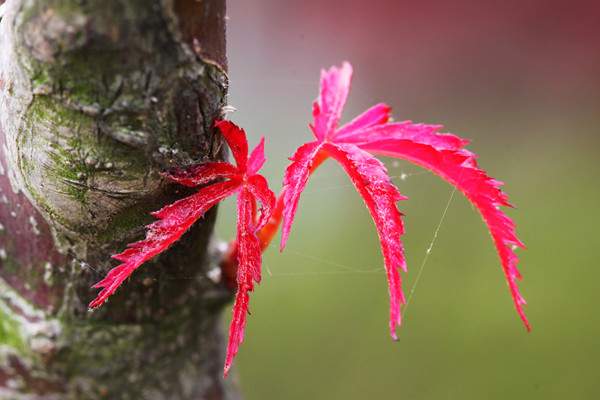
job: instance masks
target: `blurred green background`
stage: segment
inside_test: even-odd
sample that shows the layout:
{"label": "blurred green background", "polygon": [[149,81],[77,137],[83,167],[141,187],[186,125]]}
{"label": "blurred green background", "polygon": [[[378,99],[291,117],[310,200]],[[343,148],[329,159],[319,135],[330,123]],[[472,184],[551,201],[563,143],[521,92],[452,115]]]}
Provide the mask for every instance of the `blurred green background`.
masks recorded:
{"label": "blurred green background", "polygon": [[[473,140],[470,149],[480,155],[480,164],[494,177],[506,182],[505,189],[518,209],[509,210],[528,249],[519,252],[524,278],[521,285],[533,331],[527,334],[516,314],[494,248],[479,215],[460,194],[451,203],[400,329],[398,343],[387,335],[388,297],[376,232],[365,207],[340,168],[330,160],[317,172],[304,193],[287,250],[281,255],[273,245],[264,258],[264,280],[253,295],[246,337],[236,364],[246,399],[350,399],[379,398],[418,399],[600,399],[599,255],[600,145],[600,9],[596,2],[561,2],[545,1],[497,2],[307,1],[255,1],[229,2],[230,103],[239,110],[229,117],[246,128],[253,146],[262,134],[267,137],[268,161],[264,172],[278,192],[284,169],[295,148],[308,139],[311,103],[317,93],[319,69],[348,59],[355,67],[354,83],[343,121],[381,100],[393,106],[396,119],[445,124],[446,130]],[[405,293],[410,292],[451,192],[450,185],[412,165],[385,160],[406,200],[399,204],[406,221],[405,247],[410,272],[404,275]],[[232,237],[236,223],[231,201],[220,208],[218,231],[222,238]]]}

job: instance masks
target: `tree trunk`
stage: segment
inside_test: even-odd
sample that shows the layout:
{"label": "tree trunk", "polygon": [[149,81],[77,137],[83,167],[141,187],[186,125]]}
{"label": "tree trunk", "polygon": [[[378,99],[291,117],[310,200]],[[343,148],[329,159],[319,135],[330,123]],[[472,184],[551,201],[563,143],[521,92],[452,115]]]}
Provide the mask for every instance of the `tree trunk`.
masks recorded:
{"label": "tree trunk", "polygon": [[222,380],[223,350],[220,313],[232,294],[218,280],[219,251],[211,241],[215,212],[211,212],[164,255],[142,267],[99,311],[89,312],[86,306],[98,290],[89,288],[111,268],[110,255],[122,250],[127,243],[143,237],[143,226],[152,220],[148,213],[186,194],[186,190],[167,184],[158,173],[164,169],[223,157],[222,142],[212,125],[225,103],[227,80],[225,69],[225,0],[8,0],[0,31],[0,399],[236,399],[235,389]]}

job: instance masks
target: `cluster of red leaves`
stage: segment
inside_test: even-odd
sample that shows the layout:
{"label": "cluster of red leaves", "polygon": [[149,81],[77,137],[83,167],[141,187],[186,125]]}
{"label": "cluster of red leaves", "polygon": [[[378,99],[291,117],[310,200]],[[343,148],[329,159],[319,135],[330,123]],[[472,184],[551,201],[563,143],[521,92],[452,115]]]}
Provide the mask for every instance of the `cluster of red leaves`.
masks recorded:
{"label": "cluster of red leaves", "polygon": [[[142,264],[165,250],[178,239],[207,211],[224,198],[237,193],[237,236],[223,265],[234,266],[237,291],[230,330],[225,369],[227,373],[243,339],[250,293],[261,278],[261,251],[268,246],[283,219],[281,250],[285,247],[296,212],[300,196],[313,172],[325,159],[332,158],[339,162],[363,199],[374,221],[380,241],[390,294],[390,334],[396,339],[396,328],[401,322],[401,305],[405,302],[398,268],[407,269],[401,239],[404,229],[397,202],[405,199],[392,182],[383,163],[373,155],[382,155],[407,160],[433,172],[460,190],[480,212],[492,236],[518,313],[528,330],[529,324],[523,310],[524,301],[515,282],[521,277],[517,269],[516,247],[524,247],[516,235],[514,224],[501,210],[501,206],[510,206],[507,197],[500,189],[502,183],[489,177],[477,164],[475,155],[464,148],[469,142],[455,135],[439,132],[442,126],[390,121],[390,107],[384,104],[375,105],[342,127],[338,125],[350,88],[352,68],[347,62],[340,67],[322,71],[319,95],[313,106],[314,122],[310,127],[316,139],[297,148],[285,173],[283,190],[276,203],[264,177],[257,172],[265,162],[263,139],[248,158],[248,147],[245,133],[231,122],[223,121],[217,123],[234,156],[236,166],[223,162],[211,162],[165,174],[169,179],[189,187],[201,187],[197,193],[163,208],[154,214],[159,220],[149,225],[146,239],[130,245],[124,252],[113,257],[123,263],[110,271],[106,277],[94,286],[103,289],[89,307],[98,307]],[[258,202],[261,206],[260,217],[256,211]]]}
{"label": "cluster of red leaves", "polygon": [[[232,152],[236,165],[224,162],[212,162],[196,165],[184,170],[176,170],[164,175],[169,179],[187,187],[201,187],[198,192],[163,208],[152,214],[159,219],[147,227],[146,239],[129,245],[125,251],[112,257],[122,263],[111,270],[104,279],[97,283],[94,287],[103,289],[89,305],[92,309],[103,304],[132,273],[145,262],[163,252],[183,235],[189,228],[211,208],[222,200],[237,193],[237,208],[238,212],[236,246],[237,266],[237,291],[230,328],[228,347],[225,366],[225,375],[229,369],[243,339],[250,293],[261,279],[261,245],[256,233],[269,221],[275,202],[275,194],[269,189],[266,179],[258,173],[265,161],[263,139],[248,157],[248,146],[245,132],[229,121],[222,121],[217,124]],[[261,205],[260,216],[257,216],[257,204]]]}

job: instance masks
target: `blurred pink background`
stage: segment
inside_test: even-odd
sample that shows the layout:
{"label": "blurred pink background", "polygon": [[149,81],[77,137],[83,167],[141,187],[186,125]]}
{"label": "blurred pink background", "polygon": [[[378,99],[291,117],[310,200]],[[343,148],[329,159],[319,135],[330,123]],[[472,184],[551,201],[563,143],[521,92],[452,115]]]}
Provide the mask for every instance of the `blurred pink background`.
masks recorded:
{"label": "blurred pink background", "polygon": [[[507,183],[505,188],[519,209],[509,211],[528,250],[520,252],[523,290],[534,332],[526,335],[514,311],[490,240],[476,211],[459,195],[450,206],[396,344],[389,340],[386,330],[387,294],[383,275],[337,274],[332,263],[354,268],[381,265],[375,231],[361,201],[333,162],[317,172],[301,201],[299,214],[286,252],[269,251],[264,262],[269,271],[254,295],[245,342],[238,360],[241,381],[248,399],[362,399],[366,398],[443,399],[600,399],[597,362],[600,357],[600,319],[598,312],[600,189],[600,4],[596,1],[316,1],[245,0],[228,2],[228,45],[231,85],[230,103],[239,110],[228,117],[247,128],[252,144],[262,135],[267,136],[267,175],[274,189],[280,189],[283,170],[296,147],[310,139],[311,104],[317,93],[319,70],[347,59],[354,65],[354,83],[343,118],[345,122],[370,105],[382,101],[392,106],[396,119],[442,124],[450,131],[473,140],[470,149],[480,155],[480,162],[493,176]],[[412,174],[408,180],[395,181],[409,200],[400,204],[407,226],[404,242],[409,266],[404,288],[412,288],[425,252],[448,199],[449,187],[430,174],[418,175],[416,166],[388,163],[391,175]],[[231,236],[235,225],[232,207],[220,208],[219,231],[222,237]]]}

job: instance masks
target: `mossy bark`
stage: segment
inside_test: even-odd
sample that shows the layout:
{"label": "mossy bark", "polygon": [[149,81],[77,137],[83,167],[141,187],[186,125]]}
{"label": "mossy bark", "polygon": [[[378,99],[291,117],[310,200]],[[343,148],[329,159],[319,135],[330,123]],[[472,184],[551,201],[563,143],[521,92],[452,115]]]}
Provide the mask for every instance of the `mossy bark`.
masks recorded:
{"label": "mossy bark", "polygon": [[0,26],[0,399],[237,399],[235,389],[221,378],[223,350],[219,316],[232,294],[208,272],[218,267],[219,254],[211,240],[215,211],[210,213],[168,252],[143,267],[103,308],[90,313],[85,305],[97,294],[90,286],[114,266],[109,256],[143,235],[143,225],[151,221],[148,212],[185,195],[186,191],[164,182],[159,173],[164,169],[223,157],[221,138],[212,126],[226,102],[227,81],[225,59],[225,0],[8,0]]}

